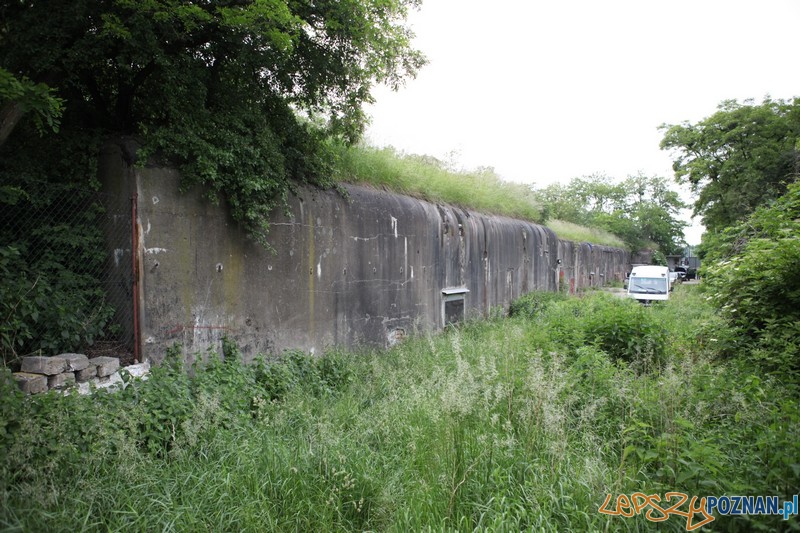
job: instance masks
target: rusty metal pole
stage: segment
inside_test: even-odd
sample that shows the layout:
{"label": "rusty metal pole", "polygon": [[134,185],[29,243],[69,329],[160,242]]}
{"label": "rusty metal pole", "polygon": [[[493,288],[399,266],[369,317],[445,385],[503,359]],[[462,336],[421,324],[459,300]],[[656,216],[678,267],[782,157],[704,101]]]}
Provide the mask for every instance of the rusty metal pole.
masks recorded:
{"label": "rusty metal pole", "polygon": [[133,319],[133,349],[134,361],[137,363],[141,362],[140,357],[139,307],[139,294],[138,249],[138,224],[137,219],[138,195],[135,191],[131,198],[131,257],[132,289]]}

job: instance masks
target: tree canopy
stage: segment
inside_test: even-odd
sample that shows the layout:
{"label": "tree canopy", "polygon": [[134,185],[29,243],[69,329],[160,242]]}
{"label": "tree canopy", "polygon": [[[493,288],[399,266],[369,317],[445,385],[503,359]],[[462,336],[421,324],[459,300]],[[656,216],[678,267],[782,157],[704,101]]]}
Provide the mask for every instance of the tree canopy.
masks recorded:
{"label": "tree canopy", "polygon": [[679,212],[684,206],[677,193],[669,189],[667,181],[663,178],[640,175],[630,177],[618,183],[603,175],[575,178],[568,185],[553,184],[536,192],[539,201],[544,205],[545,217],[604,229],[620,237],[631,249],[636,250],[654,246],[667,255],[675,252],[683,245],[683,230],[686,224],[679,219]]}
{"label": "tree canopy", "polygon": [[36,84],[26,78],[18,79],[5,69],[0,68],[0,102],[4,102],[0,109],[0,147],[4,143],[19,121],[26,114],[32,111],[35,127],[41,134],[48,130],[57,131],[60,123],[60,117],[63,110],[63,100],[54,95],[53,89],[42,83]]}
{"label": "tree canopy", "polygon": [[[375,82],[397,87],[423,65],[424,57],[410,46],[412,34],[404,23],[409,9],[418,7],[420,0],[232,0],[191,2],[183,0],[28,0],[0,5],[0,65],[16,79],[52,87],[64,102],[62,132],[92,129],[135,136],[143,143],[143,157],[159,156],[180,166],[186,185],[202,184],[212,199],[226,199],[235,217],[257,236],[265,227],[267,213],[290,189],[293,180],[328,183],[326,139],[337,138],[350,142],[360,137],[366,121],[361,105],[372,100],[370,91]],[[13,153],[31,140],[15,133],[3,149]],[[17,99],[4,93],[0,105],[13,104]]]}
{"label": "tree canopy", "polygon": [[743,221],[705,239],[705,288],[711,299],[734,328],[739,348],[766,365],[769,369],[796,374],[800,371],[800,247],[800,182],[789,185],[787,193],[769,205],[762,205]]}
{"label": "tree canopy", "polygon": [[789,101],[765,99],[759,106],[749,100],[742,104],[733,99],[720,103],[716,113],[695,124],[687,122],[676,125],[661,125],[664,133],[660,148],[673,151],[675,176],[678,182],[690,185],[697,198],[694,206],[695,214],[700,215],[708,230],[717,231],[743,220],[759,206],[782,195],[800,172],[800,97]]}
{"label": "tree canopy", "polygon": [[733,100],[722,102],[716,113],[696,124],[664,125],[665,134],[661,144],[662,149],[672,149],[675,155],[674,166],[677,181],[690,185],[696,194],[695,213],[701,214],[708,231],[704,235],[700,252],[703,259],[704,289],[723,317],[732,326],[730,332],[717,340],[728,354],[739,353],[781,376],[796,379],[800,368],[800,313],[800,277],[797,266],[800,261],[800,155],[800,97],[789,101],[766,99],[758,105],[749,100],[741,104]]}

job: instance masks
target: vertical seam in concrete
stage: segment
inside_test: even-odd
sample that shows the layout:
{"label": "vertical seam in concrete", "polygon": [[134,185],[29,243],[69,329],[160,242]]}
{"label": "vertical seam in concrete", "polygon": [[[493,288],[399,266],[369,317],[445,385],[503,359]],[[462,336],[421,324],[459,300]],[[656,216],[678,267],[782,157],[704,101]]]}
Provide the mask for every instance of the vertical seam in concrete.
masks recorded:
{"label": "vertical seam in concrete", "polygon": [[308,277],[309,289],[308,293],[309,303],[309,336],[310,340],[314,340],[315,330],[315,280],[314,276],[315,254],[315,229],[313,220],[309,220],[308,229],[309,233],[308,266]]}
{"label": "vertical seam in concrete", "polygon": [[138,204],[138,198],[142,198],[142,179],[141,172],[135,169],[132,171],[133,190],[132,194],[135,199],[132,203],[136,206],[136,212],[132,214],[131,223],[136,226],[135,234],[131,243],[131,259],[134,265],[133,274],[135,278],[131,280],[134,285],[133,296],[136,306],[132,311],[137,316],[133,319],[139,323],[133,335],[139,338],[134,338],[134,342],[138,347],[138,356],[141,361],[150,360],[149,354],[143,352],[142,335],[145,323],[146,315],[145,283],[144,274],[141,264],[142,259],[140,252],[143,247],[143,237],[139,227],[140,210]]}
{"label": "vertical seam in concrete", "polygon": [[489,312],[489,302],[490,278],[491,274],[490,269],[490,261],[488,252],[489,242],[488,228],[485,220],[482,216],[480,220],[483,230],[484,239],[483,246],[484,249],[481,253],[483,261],[483,279],[484,281],[482,309],[484,316],[488,316]]}

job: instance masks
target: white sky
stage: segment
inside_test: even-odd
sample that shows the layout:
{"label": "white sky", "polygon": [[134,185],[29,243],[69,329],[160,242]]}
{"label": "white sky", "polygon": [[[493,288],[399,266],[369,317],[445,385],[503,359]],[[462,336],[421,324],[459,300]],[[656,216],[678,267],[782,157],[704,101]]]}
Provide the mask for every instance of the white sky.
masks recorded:
{"label": "white sky", "polygon": [[[366,109],[373,119],[365,138],[376,147],[390,145],[404,152],[432,155],[466,169],[493,167],[505,180],[545,185],[599,172],[618,179],[641,172],[672,179],[671,158],[657,147],[663,135],[656,129],[663,123],[696,122],[714,113],[721,100],[754,98],[759,104],[765,95],[785,99],[800,95],[800,0],[482,0],[423,0],[422,9],[408,17],[416,38],[413,44],[429,58],[429,64],[397,94],[381,86],[374,93],[378,103]],[[689,243],[699,243],[701,228],[696,224],[686,232]]]}

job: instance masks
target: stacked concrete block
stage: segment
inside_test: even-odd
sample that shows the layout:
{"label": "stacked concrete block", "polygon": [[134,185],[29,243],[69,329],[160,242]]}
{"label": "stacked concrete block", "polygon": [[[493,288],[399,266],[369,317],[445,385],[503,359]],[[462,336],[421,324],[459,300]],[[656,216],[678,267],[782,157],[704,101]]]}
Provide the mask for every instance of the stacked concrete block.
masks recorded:
{"label": "stacked concrete block", "polygon": [[[125,367],[120,370],[106,376],[93,378],[88,382],[82,382],[78,383],[76,389],[79,394],[89,394],[94,389],[106,389],[111,391],[125,388],[126,384],[122,377],[122,371],[128,374],[132,377],[146,379],[150,369],[150,364],[146,362]],[[100,368],[99,366],[94,368]]]}
{"label": "stacked concrete block", "polygon": [[48,388],[53,389],[63,389],[68,387],[76,383],[76,380],[74,372],[65,372],[63,373],[49,376],[47,380],[48,384]]}
{"label": "stacked concrete block", "polygon": [[14,374],[14,379],[22,391],[27,394],[35,394],[48,391],[48,379],[46,375],[23,372],[18,372]]}
{"label": "stacked concrete block", "polygon": [[90,365],[85,368],[81,370],[75,372],[76,381],[79,383],[87,382],[96,377],[97,375],[97,367],[93,365]]}
{"label": "stacked concrete block", "polygon": [[21,371],[30,373],[41,374],[48,376],[59,374],[67,370],[67,361],[63,358],[59,356],[48,357],[44,356],[29,356],[22,359]]}
{"label": "stacked concrete block", "polygon": [[[85,354],[66,353],[55,356],[31,356],[22,358],[21,371],[14,374],[14,378],[21,390],[27,394],[35,394],[45,392],[51,389],[63,390],[78,384],[77,390],[81,393],[87,393],[93,388],[106,388],[124,385],[120,372],[119,358],[113,357],[97,357],[90,359]],[[128,371],[132,376],[141,377],[145,376],[149,370],[149,363],[143,363],[129,367]]]}
{"label": "stacked concrete block", "polygon": [[67,370],[74,372],[86,369],[90,364],[89,360],[87,356],[83,354],[71,353],[66,353],[58,356],[66,361],[67,365]]}
{"label": "stacked concrete block", "polygon": [[111,357],[97,357],[89,360],[89,364],[94,365],[97,369],[97,377],[101,378],[110,376],[119,370],[119,359]]}

